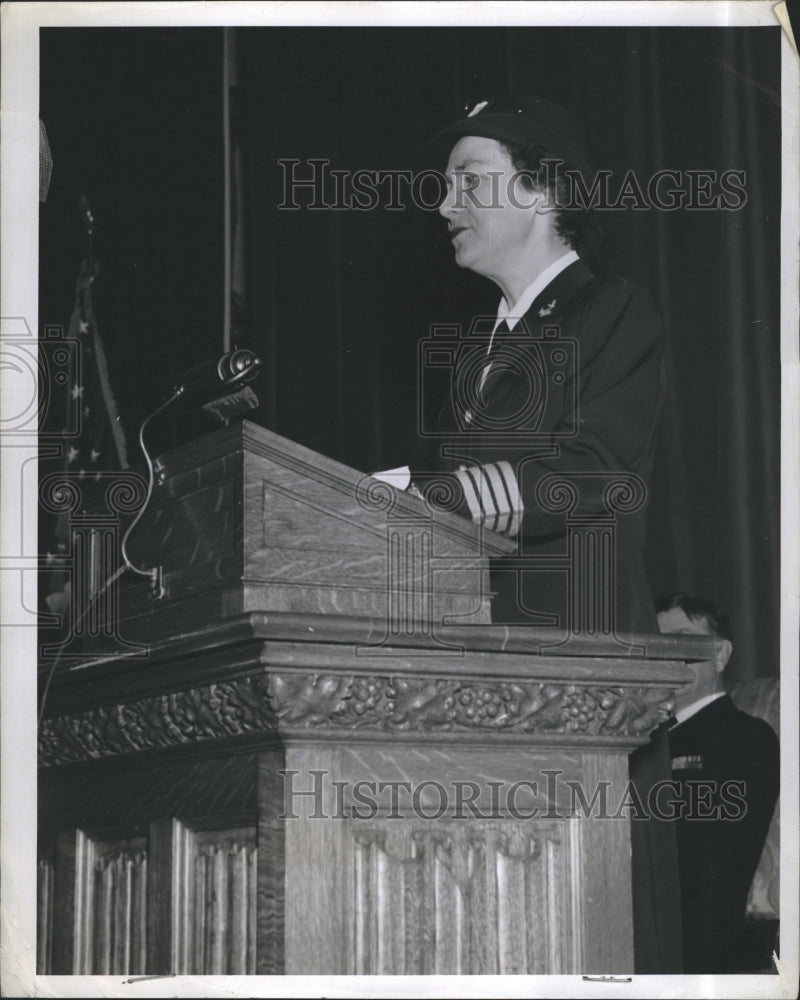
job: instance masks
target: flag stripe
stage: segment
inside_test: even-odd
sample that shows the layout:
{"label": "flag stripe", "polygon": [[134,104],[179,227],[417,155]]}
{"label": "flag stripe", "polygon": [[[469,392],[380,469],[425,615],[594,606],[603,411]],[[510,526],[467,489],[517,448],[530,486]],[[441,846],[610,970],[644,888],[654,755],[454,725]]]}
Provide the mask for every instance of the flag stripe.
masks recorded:
{"label": "flag stripe", "polygon": [[120,424],[120,420],[115,399],[111,388],[105,352],[96,324],[92,322],[93,343],[99,383],[119,463],[122,469],[128,468],[128,464],[125,438]]}

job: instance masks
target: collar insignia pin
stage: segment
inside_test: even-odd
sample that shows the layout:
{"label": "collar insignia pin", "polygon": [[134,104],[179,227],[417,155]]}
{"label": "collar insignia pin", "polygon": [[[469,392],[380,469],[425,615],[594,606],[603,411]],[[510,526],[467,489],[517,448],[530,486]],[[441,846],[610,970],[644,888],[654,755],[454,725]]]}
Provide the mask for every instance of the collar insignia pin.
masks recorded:
{"label": "collar insignia pin", "polygon": [[558,301],[554,299],[547,306],[541,307],[538,311],[539,317],[544,317],[550,315],[553,311]]}

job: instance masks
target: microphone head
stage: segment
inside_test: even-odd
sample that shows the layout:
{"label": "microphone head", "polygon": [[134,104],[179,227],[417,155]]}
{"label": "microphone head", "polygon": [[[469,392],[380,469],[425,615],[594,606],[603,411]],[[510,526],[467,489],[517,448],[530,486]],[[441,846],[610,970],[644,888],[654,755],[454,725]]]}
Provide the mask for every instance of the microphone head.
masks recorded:
{"label": "microphone head", "polygon": [[255,378],[261,365],[261,359],[251,351],[244,349],[235,349],[220,358],[217,368],[220,380],[227,385],[248,382]]}
{"label": "microphone head", "polygon": [[173,392],[179,395],[186,393],[199,393],[206,394],[223,391],[231,386],[247,383],[256,378],[262,361],[251,351],[244,349],[235,349],[217,359],[205,362],[181,374],[174,383]]}

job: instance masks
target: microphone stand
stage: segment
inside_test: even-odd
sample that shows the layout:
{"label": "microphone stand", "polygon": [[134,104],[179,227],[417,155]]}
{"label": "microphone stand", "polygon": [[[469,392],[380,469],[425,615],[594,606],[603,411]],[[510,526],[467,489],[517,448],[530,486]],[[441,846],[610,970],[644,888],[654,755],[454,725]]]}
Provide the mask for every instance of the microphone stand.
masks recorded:
{"label": "microphone stand", "polygon": [[144,437],[145,429],[152,420],[174,402],[183,395],[185,389],[182,385],[176,387],[168,398],[164,401],[141,422],[138,435],[139,444],[145,459],[148,471],[148,481],[144,500],[139,510],[123,536],[121,544],[121,554],[126,567],[131,572],[150,580],[150,592],[153,599],[157,600],[165,597],[165,589],[163,583],[163,570],[161,565],[147,569],[142,569],[134,565],[127,554],[127,540],[143,516],[150,502],[155,482],[155,473],[153,461],[145,444]]}
{"label": "microphone stand", "polygon": [[[137,514],[124,534],[121,544],[121,554],[126,567],[130,571],[149,580],[151,597],[156,601],[165,597],[165,589],[163,579],[163,567],[140,568],[133,564],[127,553],[127,541],[146,511],[152,496],[155,483],[155,472],[154,465],[144,440],[144,432],[152,420],[186,393],[191,385],[191,378],[196,374],[197,368],[184,374],[166,399],[142,421],[139,430],[138,439],[148,470],[148,482],[144,501]],[[220,358],[216,365],[216,371],[220,387],[227,387],[250,381],[257,375],[261,362],[252,352],[234,349]]]}

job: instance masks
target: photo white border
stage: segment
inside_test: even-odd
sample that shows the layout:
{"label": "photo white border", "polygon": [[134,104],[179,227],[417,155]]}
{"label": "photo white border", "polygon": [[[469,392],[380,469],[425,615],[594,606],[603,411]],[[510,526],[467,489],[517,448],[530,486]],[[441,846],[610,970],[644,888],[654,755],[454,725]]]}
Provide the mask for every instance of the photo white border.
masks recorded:
{"label": "photo white border", "polygon": [[[800,633],[800,534],[797,529],[800,480],[800,366],[798,359],[800,203],[798,197],[800,77],[796,52],[784,34],[782,45],[783,140],[781,243],[782,449],[781,758],[781,962],[777,976],[730,976],[634,977],[630,983],[591,982],[579,977],[188,977],[152,978],[36,976],[35,971],[35,890],[36,850],[36,629],[29,623],[37,602],[36,510],[21,510],[21,477],[36,477],[30,438],[3,432],[30,409],[31,375],[24,367],[0,368],[0,667],[0,848],[0,982],[4,995],[105,997],[210,996],[550,996],[721,996],[742,998],[792,996],[797,994],[798,950],[798,637]],[[752,26],[777,24],[773,4],[764,0],[686,0],[682,2],[637,2],[607,4],[582,2],[494,3],[4,3],[0,17],[2,36],[0,144],[0,219],[3,223],[0,262],[0,325],[3,337],[20,337],[27,322],[35,353],[38,325],[38,27],[140,26],[353,25],[597,26]]]}

